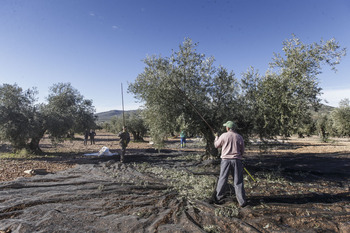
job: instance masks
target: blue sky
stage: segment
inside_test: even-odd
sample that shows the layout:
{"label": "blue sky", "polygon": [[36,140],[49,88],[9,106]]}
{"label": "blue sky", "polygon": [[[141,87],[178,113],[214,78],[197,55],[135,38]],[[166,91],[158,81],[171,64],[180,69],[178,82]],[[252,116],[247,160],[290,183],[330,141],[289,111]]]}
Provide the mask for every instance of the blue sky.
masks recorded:
{"label": "blue sky", "polygon": [[[38,102],[44,102],[52,85],[61,82],[69,82],[87,99],[91,99],[98,112],[118,109],[122,109],[121,92],[121,82],[124,90],[124,105],[126,110],[137,109],[140,105],[127,90],[128,83],[133,82],[145,67],[142,61],[148,55],[170,56],[172,49],[176,51],[185,38],[189,38],[198,43],[197,51],[216,58],[215,65],[224,67],[235,72],[237,78],[251,66],[259,70],[260,74],[265,74],[274,53],[282,53],[282,42],[294,34],[306,44],[334,38],[344,47],[350,48],[350,1],[345,0],[189,0],[14,0],[0,0],[0,83],[16,84],[25,89],[36,87],[39,92]],[[340,63],[337,74],[326,67],[318,78],[324,93],[321,97],[327,99],[329,105],[337,106],[341,99],[350,98],[350,59],[348,54]]]}

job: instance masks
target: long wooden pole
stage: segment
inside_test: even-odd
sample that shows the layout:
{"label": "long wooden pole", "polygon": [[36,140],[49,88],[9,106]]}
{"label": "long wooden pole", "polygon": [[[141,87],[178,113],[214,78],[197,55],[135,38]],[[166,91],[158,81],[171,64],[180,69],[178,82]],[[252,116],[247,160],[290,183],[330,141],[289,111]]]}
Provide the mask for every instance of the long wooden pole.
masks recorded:
{"label": "long wooden pole", "polygon": [[[179,88],[177,84],[170,78],[169,79],[176,88],[181,92],[188,102],[196,112],[207,125],[209,127],[213,134],[215,134],[215,131],[214,130],[210,125],[204,118],[197,109],[192,103],[190,100],[187,96],[185,92]],[[252,178],[255,183],[256,181],[253,177],[245,167],[243,164],[244,169],[248,175]]]}
{"label": "long wooden pole", "polygon": [[187,101],[192,107],[195,111],[206,124],[215,136],[215,132],[214,130],[211,126],[204,118],[202,115],[192,103],[184,91],[180,89],[176,83],[170,78],[169,79],[172,83],[183,95],[186,99]]}
{"label": "long wooden pole", "polygon": [[122,107],[123,121],[123,127],[125,127],[125,122],[124,107],[123,92],[123,85],[121,82],[121,87],[122,101]]}

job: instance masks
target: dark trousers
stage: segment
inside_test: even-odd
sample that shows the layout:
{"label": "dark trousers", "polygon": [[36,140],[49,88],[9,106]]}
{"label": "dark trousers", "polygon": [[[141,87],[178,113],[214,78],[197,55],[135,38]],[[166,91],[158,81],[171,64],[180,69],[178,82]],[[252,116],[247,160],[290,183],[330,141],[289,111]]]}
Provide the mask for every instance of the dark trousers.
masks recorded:
{"label": "dark trousers", "polygon": [[125,160],[126,147],[122,146],[122,150],[120,160],[122,162],[126,161]]}
{"label": "dark trousers", "polygon": [[220,200],[224,197],[225,192],[229,175],[231,174],[233,178],[233,184],[235,191],[236,197],[239,204],[240,205],[241,205],[245,204],[246,200],[246,199],[243,180],[243,165],[240,159],[236,159],[224,160],[224,159],[221,161],[220,170],[220,176],[218,182],[216,192],[217,190],[217,199]]}
{"label": "dark trousers", "polygon": [[186,138],[185,137],[181,137],[180,139],[181,143],[181,148],[185,147],[186,145]]}

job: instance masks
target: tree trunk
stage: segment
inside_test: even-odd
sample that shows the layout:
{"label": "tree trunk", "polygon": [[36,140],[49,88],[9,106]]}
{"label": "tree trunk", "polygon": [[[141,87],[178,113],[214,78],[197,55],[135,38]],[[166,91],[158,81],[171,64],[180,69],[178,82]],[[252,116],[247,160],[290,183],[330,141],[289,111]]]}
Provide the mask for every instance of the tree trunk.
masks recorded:
{"label": "tree trunk", "polygon": [[42,153],[42,150],[41,150],[39,145],[40,141],[43,137],[45,133],[46,130],[42,130],[42,131],[37,133],[37,135],[32,137],[30,143],[28,145],[29,149],[36,154],[38,154]]}
{"label": "tree trunk", "polygon": [[204,133],[204,137],[206,141],[206,154],[209,155],[216,157],[218,157],[219,153],[218,154],[218,150],[219,149],[215,148],[214,144],[215,136],[210,132],[212,131],[207,131]]}
{"label": "tree trunk", "polygon": [[216,157],[218,157],[219,153],[218,154],[218,149],[214,147],[214,143],[213,142],[209,143],[211,142],[207,142],[206,149],[206,154]]}
{"label": "tree trunk", "polygon": [[133,135],[134,141],[143,141],[143,139],[140,135],[140,132],[133,131],[131,132]]}
{"label": "tree trunk", "polygon": [[41,150],[39,145],[41,138],[32,138],[28,146],[30,150],[36,154],[42,153],[42,150]]}

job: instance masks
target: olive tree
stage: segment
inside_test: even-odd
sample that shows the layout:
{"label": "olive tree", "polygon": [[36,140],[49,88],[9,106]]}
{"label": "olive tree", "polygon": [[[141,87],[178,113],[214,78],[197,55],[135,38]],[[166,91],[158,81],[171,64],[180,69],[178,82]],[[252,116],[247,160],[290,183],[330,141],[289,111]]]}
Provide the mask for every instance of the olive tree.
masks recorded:
{"label": "olive tree", "polygon": [[345,136],[349,137],[350,135],[350,103],[349,99],[344,99],[340,101],[339,106],[339,107],[333,110],[331,114],[331,117],[333,121],[333,127],[336,132],[337,136]]}
{"label": "olive tree", "polygon": [[25,148],[29,140],[33,134],[33,127],[37,124],[36,119],[35,95],[36,93],[35,89],[24,90],[16,85],[18,84],[11,85],[9,84],[4,84],[0,86],[0,138],[1,140],[10,142],[15,150]]}
{"label": "olive tree", "polygon": [[275,54],[269,70],[262,77],[252,68],[242,76],[241,83],[236,80],[234,72],[228,72],[225,67],[214,67],[214,58],[198,53],[196,49],[197,44],[193,44],[191,40],[187,38],[179,47],[179,51],[175,52],[169,57],[147,57],[144,61],[146,65],[143,73],[139,74],[135,82],[129,85],[129,91],[145,104],[144,116],[153,140],[160,143],[170,134],[179,128],[177,124],[179,117],[183,119],[182,123],[198,131],[205,139],[207,143],[206,150],[210,155],[218,153],[213,146],[214,137],[212,131],[220,131],[222,123],[228,120],[235,120],[238,125],[237,131],[247,139],[252,135],[259,135],[260,139],[272,138],[279,135],[288,136],[302,128],[306,122],[310,122],[310,108],[317,110],[320,102],[319,96],[321,92],[317,78],[321,71],[322,65],[327,64],[334,70],[342,57],[346,54],[346,50],[341,48],[334,39],[305,45],[293,35],[292,39],[283,42],[283,55]]}
{"label": "olive tree", "polygon": [[143,73],[139,74],[135,82],[130,84],[128,90],[144,103],[145,108],[143,114],[151,136],[157,146],[160,146],[165,138],[178,129],[177,123],[180,116],[182,119],[182,123],[198,131],[205,139],[207,143],[206,150],[209,154],[216,155],[217,151],[213,146],[213,142],[214,138],[213,131],[219,131],[224,121],[239,119],[240,117],[235,112],[237,103],[236,100],[239,90],[239,86],[237,81],[233,72],[229,72],[223,67],[216,68],[213,64],[215,58],[206,56],[197,52],[196,48],[197,44],[192,43],[191,39],[186,39],[179,47],[179,51],[175,52],[169,57],[147,57],[144,61],[146,65]]}
{"label": "olive tree", "polygon": [[297,129],[301,127],[306,118],[310,118],[309,109],[313,107],[316,111],[319,108],[321,89],[318,82],[317,75],[321,73],[322,69],[322,65],[329,65],[332,70],[336,71],[336,65],[339,64],[341,58],[346,54],[346,50],[341,48],[334,39],[326,41],[321,40],[319,43],[305,44],[293,35],[292,39],[283,42],[283,46],[284,56],[276,53],[270,67],[276,70],[275,75],[267,75],[263,83],[265,87],[265,93],[268,89],[272,96],[277,98],[271,99],[270,106],[277,110],[274,115],[277,119],[276,126],[280,134],[286,136],[296,132]]}
{"label": "olive tree", "polygon": [[321,73],[322,65],[327,64],[334,70],[336,65],[339,64],[341,57],[346,54],[346,50],[341,48],[335,40],[323,41],[306,45],[302,43],[299,39],[293,36],[293,38],[283,42],[283,47],[284,55],[276,54],[270,64],[271,68],[264,76],[257,75],[253,69],[248,71],[244,76],[242,80],[242,88],[245,95],[243,99],[245,103],[249,108],[251,114],[250,117],[253,124],[253,130],[261,139],[274,137],[278,135],[289,136],[305,126],[305,122],[311,122],[310,109],[318,110],[320,101],[319,96],[322,90],[319,86],[317,75]]}
{"label": "olive tree", "polygon": [[316,128],[320,138],[322,142],[327,142],[330,135],[331,136],[333,133],[333,126],[332,128],[333,123],[332,118],[330,118],[328,114],[321,114],[318,118],[316,122]]}
{"label": "olive tree", "polygon": [[47,131],[53,141],[60,141],[68,136],[73,137],[75,133],[84,133],[88,129],[94,129],[97,127],[95,122],[97,117],[94,114],[95,110],[91,100],[84,99],[84,97],[80,94],[78,90],[72,87],[70,83],[58,83],[50,87],[50,92],[48,98],[47,97],[48,103],[43,109],[43,113],[45,116]]}
{"label": "olive tree", "polygon": [[34,152],[40,152],[39,142],[47,132],[53,141],[64,139],[68,134],[81,133],[87,128],[93,128],[96,126],[95,122],[94,109],[92,105],[92,101],[84,99],[77,90],[72,87],[69,83],[65,84],[61,83],[53,86],[49,95],[47,104],[35,104],[35,97],[36,93],[35,89],[31,89],[24,91],[16,85],[3,84],[0,88],[0,139],[11,143],[12,147],[16,150],[24,148],[30,149]]}
{"label": "olive tree", "polygon": [[[127,126],[128,132],[132,134],[133,136],[134,141],[143,141],[143,137],[145,136],[147,132],[147,128],[144,122],[144,121],[141,110],[135,110],[137,111],[132,111],[125,113],[125,126]],[[123,130],[122,129],[124,125],[124,121],[123,116],[119,115],[120,116],[114,116],[110,121],[105,123],[103,127],[108,131],[116,134]]]}
{"label": "olive tree", "polygon": [[148,131],[143,118],[141,109],[136,111],[130,112],[126,115],[126,119],[128,119],[128,123],[127,124],[128,130],[133,136],[134,141],[141,141],[145,140],[143,139],[147,132]]}

